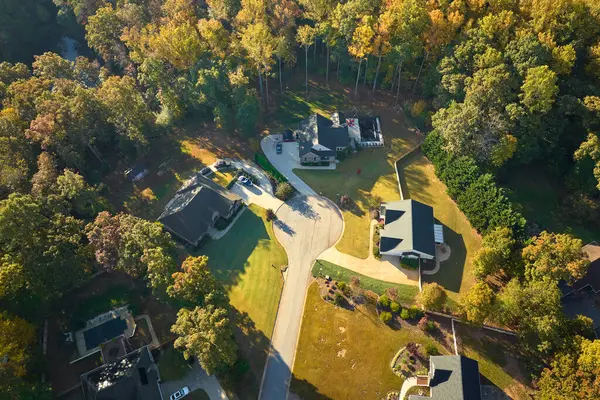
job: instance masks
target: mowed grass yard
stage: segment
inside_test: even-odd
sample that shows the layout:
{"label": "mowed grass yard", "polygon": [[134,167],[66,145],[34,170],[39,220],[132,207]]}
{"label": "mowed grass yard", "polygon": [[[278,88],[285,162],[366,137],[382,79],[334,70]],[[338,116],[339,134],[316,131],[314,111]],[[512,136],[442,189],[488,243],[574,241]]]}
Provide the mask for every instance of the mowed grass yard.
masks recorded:
{"label": "mowed grass yard", "polygon": [[246,312],[254,322],[257,329],[264,332],[269,338],[273,329],[280,294],[282,289],[281,267],[287,264],[287,257],[284,249],[277,241],[273,232],[271,222],[266,221],[265,210],[255,205],[251,205],[239,218],[229,232],[219,240],[208,240],[194,255],[206,255],[209,259],[209,266],[217,279],[223,283],[228,292],[232,305],[241,312]]}
{"label": "mowed grass yard", "polygon": [[367,258],[369,250],[369,225],[371,219],[368,202],[370,198],[378,196],[385,201],[395,201],[400,199],[400,195],[394,167],[394,162],[400,157],[420,142],[420,138],[408,128],[401,114],[391,114],[389,110],[379,109],[372,109],[373,115],[380,115],[386,146],[378,149],[363,149],[354,155],[339,163],[334,171],[302,170],[293,170],[296,174],[317,192],[337,202],[342,195],[348,195],[354,203],[353,210],[342,210],[345,224],[343,236],[336,246],[339,251],[361,258]]}
{"label": "mowed grass yard", "polygon": [[405,328],[394,330],[379,321],[373,307],[361,305],[353,311],[337,307],[321,299],[317,284],[313,283],[308,289],[300,336],[293,371],[291,390],[305,400],[318,399],[383,399],[388,391],[400,389],[403,379],[395,375],[390,368],[390,363],[397,351],[410,342],[435,344],[442,353],[447,353],[442,346],[416,329]]}
{"label": "mowed grass yard", "polygon": [[444,239],[451,249],[451,255],[449,259],[441,264],[439,271],[433,275],[423,275],[423,280],[427,282],[437,282],[445,287],[450,297],[456,300],[458,293],[466,291],[475,281],[472,271],[472,259],[475,253],[481,246],[481,237],[471,226],[468,220],[450,197],[446,193],[446,186],[436,177],[434,167],[424,156],[417,154],[415,158],[404,168],[403,173],[405,177],[410,198],[432,206],[434,210],[434,216],[444,227]]}
{"label": "mowed grass yard", "polygon": [[219,281],[223,283],[229,295],[237,328],[236,337],[252,368],[260,381],[274,325],[283,283],[281,278],[280,267],[287,265],[287,256],[284,249],[277,241],[274,235],[271,222],[266,222],[266,210],[252,204],[239,218],[228,233],[219,240],[208,240],[193,255],[206,255],[209,259],[209,267]]}

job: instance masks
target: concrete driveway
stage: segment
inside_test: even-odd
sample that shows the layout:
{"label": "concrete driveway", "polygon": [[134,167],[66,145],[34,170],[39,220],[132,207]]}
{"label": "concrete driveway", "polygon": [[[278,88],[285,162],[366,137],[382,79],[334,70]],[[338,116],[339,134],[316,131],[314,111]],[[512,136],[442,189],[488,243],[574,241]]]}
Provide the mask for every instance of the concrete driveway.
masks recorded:
{"label": "concrete driveway", "polygon": [[301,193],[305,195],[317,195],[312,188],[311,188],[293,173],[293,169],[335,169],[335,163],[330,167],[302,167],[299,162],[298,157],[298,143],[292,142],[282,143],[283,149],[282,154],[277,154],[275,147],[278,142],[277,137],[279,135],[271,135],[262,139],[261,144],[261,148],[269,160],[275,167],[278,171],[282,173],[295,188]]}
{"label": "concrete driveway", "polygon": [[343,220],[339,209],[328,199],[313,195],[298,195],[279,208],[277,214],[278,220],[274,222],[275,235],[286,250],[289,264],[273,334],[271,351],[268,357],[261,387],[260,399],[277,400],[287,398],[291,375],[302,318],[306,291],[310,278],[310,270],[317,256],[337,242],[343,230]]}
{"label": "concrete driveway", "polygon": [[261,187],[255,185],[249,186],[236,183],[232,186],[230,190],[241,197],[246,204],[253,203],[265,209],[271,209],[276,212],[283,203],[283,202]]}
{"label": "concrete driveway", "polygon": [[170,395],[187,385],[192,392],[202,388],[208,395],[211,400],[228,400],[228,398],[217,379],[214,375],[209,376],[197,362],[195,362],[187,375],[183,378],[179,380],[165,382],[160,385],[164,400],[168,400]]}

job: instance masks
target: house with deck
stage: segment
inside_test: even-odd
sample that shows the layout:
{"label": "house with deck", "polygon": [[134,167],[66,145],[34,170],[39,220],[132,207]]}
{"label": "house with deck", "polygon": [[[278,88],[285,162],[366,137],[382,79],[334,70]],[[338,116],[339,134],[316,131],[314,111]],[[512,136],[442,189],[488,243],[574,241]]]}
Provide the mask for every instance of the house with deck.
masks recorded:
{"label": "house with deck", "polygon": [[444,243],[443,227],[435,223],[432,207],[414,200],[403,200],[392,202],[381,203],[380,218],[383,223],[383,227],[380,232],[380,240],[379,247],[381,255],[395,256],[403,258],[433,260],[436,255],[436,244]]}

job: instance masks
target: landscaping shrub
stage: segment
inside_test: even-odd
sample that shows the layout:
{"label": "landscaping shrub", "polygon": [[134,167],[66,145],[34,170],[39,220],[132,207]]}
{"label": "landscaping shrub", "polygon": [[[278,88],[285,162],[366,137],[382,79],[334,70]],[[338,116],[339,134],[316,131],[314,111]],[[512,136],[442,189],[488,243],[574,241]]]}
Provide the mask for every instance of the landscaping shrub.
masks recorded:
{"label": "landscaping shrub", "polygon": [[293,187],[288,183],[287,182],[283,182],[278,184],[275,192],[275,196],[279,199],[283,201],[287,200],[293,195],[294,191]]}
{"label": "landscaping shrub", "polygon": [[335,305],[340,306],[340,307],[344,305],[345,305],[346,301],[343,295],[339,293],[336,293],[334,297],[334,301]]}
{"label": "landscaping shrub", "polygon": [[400,312],[401,308],[400,304],[396,303],[397,302],[392,301],[390,305],[390,309],[392,313],[396,314]]}
{"label": "landscaping shrub", "polygon": [[342,282],[339,282],[337,286],[338,286],[338,287],[341,291],[345,291],[344,290],[346,287],[347,286],[345,282],[341,281]]}
{"label": "landscaping shrub", "polygon": [[400,317],[404,320],[408,320],[410,317],[410,313],[408,309],[404,308],[403,308],[400,314]]}
{"label": "landscaping shrub", "polygon": [[432,356],[439,355],[440,353],[436,346],[432,344],[427,344],[425,347],[425,352],[427,356]]}
{"label": "landscaping shrub", "polygon": [[340,198],[339,203],[341,208],[346,209],[350,209],[352,205],[352,201],[348,195],[342,195]]}
{"label": "landscaping shrub", "polygon": [[355,288],[359,288],[360,286],[360,278],[357,276],[352,276],[350,279],[350,284]]}
{"label": "landscaping shrub", "polygon": [[271,209],[270,208],[266,210],[266,217],[267,221],[271,221],[276,219],[276,217],[275,212]]}
{"label": "landscaping shrub", "polygon": [[255,153],[255,162],[262,168],[266,171],[266,173],[279,182],[287,182],[287,180],[270,162],[263,154],[259,153]]}
{"label": "landscaping shrub", "polygon": [[428,134],[422,146],[422,150],[435,167],[437,176],[446,184],[448,195],[456,201],[459,207],[465,214],[474,228],[481,233],[485,233],[492,229],[502,226],[508,227],[514,232],[516,237],[521,237],[526,223],[524,217],[516,211],[506,195],[504,189],[499,188],[490,174],[483,174],[473,159],[465,156],[457,157],[447,152],[444,148],[444,141],[440,134],[434,130]]}
{"label": "landscaping shrub", "polygon": [[389,309],[391,301],[390,300],[388,296],[384,295],[383,295],[379,297],[378,301],[378,305],[383,309]]}
{"label": "landscaping shrub", "polygon": [[412,306],[409,310],[409,318],[413,320],[419,319],[424,315],[423,311],[416,306]]}
{"label": "landscaping shrub", "polygon": [[435,323],[434,322],[429,320],[427,316],[425,314],[419,321],[418,326],[421,330],[432,333],[431,332],[435,331],[436,327]]}
{"label": "landscaping shrub", "polygon": [[389,312],[385,311],[380,313],[379,318],[383,323],[388,324],[390,323],[392,319],[392,314]]}

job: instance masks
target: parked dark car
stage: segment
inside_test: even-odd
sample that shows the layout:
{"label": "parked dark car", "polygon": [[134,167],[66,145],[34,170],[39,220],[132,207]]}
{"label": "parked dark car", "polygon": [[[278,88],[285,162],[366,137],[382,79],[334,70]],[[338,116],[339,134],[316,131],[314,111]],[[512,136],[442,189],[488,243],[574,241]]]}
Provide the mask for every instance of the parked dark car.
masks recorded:
{"label": "parked dark car", "polygon": [[292,142],[296,141],[296,139],[293,131],[289,129],[288,129],[283,132],[282,137],[284,142]]}
{"label": "parked dark car", "polygon": [[211,175],[209,174],[213,173],[212,169],[211,169],[208,167],[204,167],[200,172],[201,175],[206,176]]}
{"label": "parked dark car", "polygon": [[276,146],[276,153],[278,154],[282,154],[282,145],[281,143],[277,143]]}

